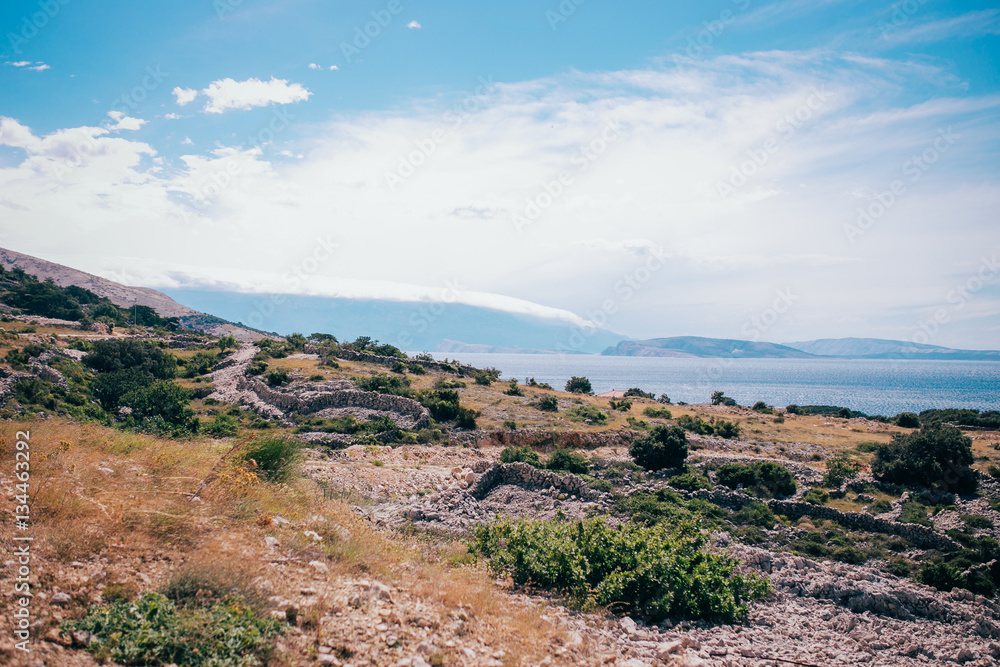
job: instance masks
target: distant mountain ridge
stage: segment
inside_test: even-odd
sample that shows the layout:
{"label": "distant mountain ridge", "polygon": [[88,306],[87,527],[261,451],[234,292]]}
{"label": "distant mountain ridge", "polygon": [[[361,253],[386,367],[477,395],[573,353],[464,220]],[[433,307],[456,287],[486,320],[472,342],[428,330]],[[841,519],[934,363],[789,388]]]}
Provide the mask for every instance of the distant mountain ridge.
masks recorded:
{"label": "distant mountain ridge", "polygon": [[841,339],[820,339],[809,341],[784,343],[785,346],[819,356],[859,359],[917,359],[940,360],[1000,360],[1000,351],[968,350],[956,349],[933,345],[873,338],[843,338]]}
{"label": "distant mountain ridge", "polygon": [[631,341],[624,341],[601,352],[602,356],[666,357],[759,358],[808,358],[816,356],[801,350],[773,343],[748,341],[731,339],[719,339],[691,336],[673,337]]}

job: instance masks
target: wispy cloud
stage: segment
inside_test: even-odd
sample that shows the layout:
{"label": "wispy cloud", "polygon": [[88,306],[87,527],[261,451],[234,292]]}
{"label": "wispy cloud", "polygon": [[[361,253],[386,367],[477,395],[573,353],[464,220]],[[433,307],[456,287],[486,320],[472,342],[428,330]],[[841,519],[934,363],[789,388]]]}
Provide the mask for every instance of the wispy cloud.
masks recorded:
{"label": "wispy cloud", "polygon": [[243,81],[237,81],[231,78],[214,81],[205,89],[200,92],[209,98],[204,108],[205,113],[221,113],[228,109],[247,109],[275,104],[288,104],[306,100],[313,94],[300,84],[272,77],[268,82],[253,78]]}
{"label": "wispy cloud", "polygon": [[952,18],[925,21],[909,27],[902,27],[896,30],[883,34],[882,38],[886,41],[904,43],[931,42],[952,38],[985,35],[1000,35],[1000,8],[969,12]]}
{"label": "wispy cloud", "polygon": [[417,21],[415,20],[411,20],[407,25],[408,28],[413,29],[421,29],[422,25]]}
{"label": "wispy cloud", "polygon": [[36,62],[28,61],[17,61],[13,62],[8,62],[5,64],[18,68],[22,68],[34,71],[44,71],[52,68],[47,64],[40,61]]}

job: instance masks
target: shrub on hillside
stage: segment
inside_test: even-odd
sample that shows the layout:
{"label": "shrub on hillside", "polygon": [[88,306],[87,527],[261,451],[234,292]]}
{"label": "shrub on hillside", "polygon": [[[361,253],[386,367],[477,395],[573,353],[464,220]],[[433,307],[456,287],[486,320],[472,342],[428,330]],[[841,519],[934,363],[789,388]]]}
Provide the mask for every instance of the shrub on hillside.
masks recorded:
{"label": "shrub on hillside", "polygon": [[83,360],[84,364],[99,373],[113,372],[128,369],[142,371],[157,379],[168,379],[174,377],[176,370],[176,360],[150,341],[143,341],[131,339],[106,339],[94,342],[93,350]]}
{"label": "shrub on hillside", "polygon": [[684,430],[676,426],[656,426],[647,434],[634,440],[630,446],[629,453],[635,463],[648,470],[657,470],[665,468],[673,468],[682,465],[688,454],[687,438]]}
{"label": "shrub on hillside", "polygon": [[298,441],[286,436],[261,436],[249,443],[240,450],[236,458],[237,462],[251,465],[256,473],[267,481],[278,483],[286,481],[290,478],[296,466],[302,458],[301,445]]}
{"label": "shrub on hillside", "polygon": [[624,396],[626,398],[633,397],[650,399],[651,400],[655,400],[655,395],[650,392],[646,392],[636,386],[625,391]]}
{"label": "shrub on hillside", "polygon": [[880,480],[893,483],[928,487],[933,486],[952,492],[964,494],[972,493],[976,490],[978,483],[975,473],[969,467],[974,461],[971,446],[971,440],[955,427],[947,425],[931,425],[907,434],[896,434],[891,443],[880,445],[876,450],[871,466],[873,474]]}
{"label": "shrub on hillside", "polygon": [[558,400],[553,396],[540,396],[536,402],[531,405],[542,411],[549,412],[558,412]]}
{"label": "shrub on hillside", "polygon": [[525,445],[518,447],[507,447],[502,451],[499,459],[501,463],[523,462],[536,467],[541,467],[541,461],[539,455],[530,447]]}
{"label": "shrub on hillside", "polygon": [[516,379],[511,379],[508,385],[508,389],[504,391],[504,394],[511,396],[524,396],[524,392],[520,387]]}
{"label": "shrub on hillside", "polygon": [[584,422],[588,422],[592,424],[602,425],[607,422],[607,414],[594,406],[585,404],[572,407],[566,413],[569,418],[574,421]]}
{"label": "shrub on hillside", "polygon": [[485,559],[492,572],[511,576],[515,583],[557,591],[582,607],[603,606],[653,622],[665,619],[705,619],[731,622],[744,618],[752,601],[767,594],[769,583],[753,574],[736,574],[738,560],[709,550],[707,537],[688,523],[674,530],[662,524],[650,527],[629,523],[613,526],[599,518],[573,523],[499,520],[477,529],[470,546],[475,553]]}
{"label": "shrub on hillside", "polygon": [[[402,395],[406,394],[410,385],[410,380],[406,377],[393,376],[387,374],[377,373],[367,377],[357,377],[353,378],[356,387],[364,391],[387,394]],[[456,398],[457,404],[457,394],[455,394]]]}
{"label": "shrub on hillside", "polygon": [[643,415],[650,418],[661,419],[672,419],[672,413],[668,408],[656,407],[650,407],[643,409]]}
{"label": "shrub on hillside", "polygon": [[764,461],[747,464],[731,463],[721,466],[716,473],[716,482],[734,490],[741,486],[757,497],[768,498],[779,496],[789,496],[795,493],[796,485],[794,479],[787,469],[777,463]]}
{"label": "shrub on hillside", "polygon": [[838,488],[846,479],[851,479],[857,476],[860,470],[860,463],[851,460],[845,453],[839,453],[832,457],[826,461],[826,471],[823,478],[823,485],[829,488]]}
{"label": "shrub on hillside", "polygon": [[554,471],[564,471],[576,474],[586,474],[589,470],[590,464],[588,458],[579,453],[565,448],[558,448],[552,455],[546,463],[545,467]]}
{"label": "shrub on hillside", "polygon": [[572,376],[567,382],[565,386],[565,391],[572,393],[588,394],[592,393],[592,387],[590,381],[585,377]]}
{"label": "shrub on hillside", "polygon": [[902,428],[920,428],[920,418],[915,413],[909,412],[898,413],[893,420],[894,424]]}
{"label": "shrub on hillside", "polygon": [[610,408],[617,411],[626,412],[630,411],[632,406],[632,402],[624,399],[620,401],[610,400]]}

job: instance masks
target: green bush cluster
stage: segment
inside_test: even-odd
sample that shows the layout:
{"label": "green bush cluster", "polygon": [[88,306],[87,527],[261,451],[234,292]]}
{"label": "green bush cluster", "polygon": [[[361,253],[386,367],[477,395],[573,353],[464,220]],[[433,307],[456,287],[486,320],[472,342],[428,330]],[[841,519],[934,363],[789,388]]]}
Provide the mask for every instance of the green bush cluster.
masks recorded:
{"label": "green bush cluster", "polygon": [[673,418],[671,411],[667,408],[651,406],[645,408],[643,411],[643,415],[649,418],[660,419],[666,419],[668,420]]}
{"label": "green bush cluster", "polygon": [[969,467],[974,461],[971,446],[971,440],[958,429],[952,426],[935,424],[921,427],[919,431],[895,435],[891,443],[881,445],[877,448],[871,466],[873,474],[880,480],[909,486],[938,487],[955,493],[970,494],[976,490],[978,482],[974,472]]}
{"label": "green bush cluster", "polygon": [[688,431],[701,435],[717,435],[726,439],[731,439],[739,436],[740,429],[738,424],[714,417],[708,422],[704,421],[700,416],[683,415],[677,419],[678,426]]}
{"label": "green bush cluster", "polygon": [[565,386],[565,391],[572,393],[589,394],[593,393],[592,387],[590,381],[585,377],[572,376],[567,382]]}
{"label": "green bush cluster", "polygon": [[677,426],[654,426],[649,433],[633,440],[628,452],[636,464],[647,470],[657,470],[665,468],[673,468],[682,465],[688,454],[687,436],[684,430]]}
{"label": "green bush cluster", "polygon": [[287,436],[265,435],[257,438],[243,447],[236,455],[236,461],[251,465],[256,473],[267,481],[278,483],[287,481],[302,458],[301,444],[296,440]]}
{"label": "green bush cluster", "polygon": [[591,424],[602,425],[607,422],[607,414],[596,407],[588,404],[574,406],[565,412],[572,421],[583,422],[589,421]]}
{"label": "green bush cluster", "polygon": [[252,608],[237,600],[220,602],[206,609],[193,606],[180,608],[172,601],[157,593],[146,593],[134,601],[120,601],[104,606],[92,607],[82,619],[62,623],[63,632],[83,631],[95,637],[86,649],[100,659],[110,659],[122,665],[166,665],[170,664],[212,667],[226,665],[245,667],[267,664],[272,650],[272,640],[283,631],[280,622],[276,619],[259,616]]}
{"label": "green bush cluster", "polygon": [[627,398],[634,397],[655,400],[655,394],[650,392],[646,392],[641,389],[637,387],[633,387],[626,390],[623,397]]}
{"label": "green bush cluster", "polygon": [[792,476],[787,469],[777,463],[764,461],[747,464],[733,463],[724,464],[716,472],[716,482],[732,489],[742,486],[753,495],[762,498],[768,498],[793,495],[796,490],[796,484]]}
{"label": "green bush cluster", "polygon": [[823,478],[823,485],[829,488],[838,488],[845,480],[853,478],[857,476],[860,470],[860,464],[852,460],[844,453],[838,453],[826,461],[826,471]]}
{"label": "green bush cluster", "polygon": [[548,395],[542,395],[532,405],[541,411],[548,412],[558,412],[558,401],[556,397]]}
{"label": "green bush cluster", "polygon": [[586,474],[590,467],[590,461],[586,456],[566,448],[557,448],[544,464],[539,455],[528,444],[517,447],[507,447],[500,454],[500,463],[524,462],[537,468],[561,472],[567,472],[575,474]]}
{"label": "green bush cluster", "polygon": [[626,399],[620,401],[612,400],[610,402],[610,409],[623,412],[628,412],[632,406],[632,402]]}
{"label": "green bush cluster", "polygon": [[769,582],[754,575],[736,574],[738,560],[709,550],[706,536],[688,523],[673,530],[661,525],[650,527],[631,523],[614,526],[599,518],[578,522],[557,522],[499,520],[476,529],[470,549],[485,560],[493,573],[510,575],[515,583],[556,591],[583,607],[602,606],[655,622],[665,619],[704,619],[731,622],[744,618],[751,602],[766,595],[770,589]]}

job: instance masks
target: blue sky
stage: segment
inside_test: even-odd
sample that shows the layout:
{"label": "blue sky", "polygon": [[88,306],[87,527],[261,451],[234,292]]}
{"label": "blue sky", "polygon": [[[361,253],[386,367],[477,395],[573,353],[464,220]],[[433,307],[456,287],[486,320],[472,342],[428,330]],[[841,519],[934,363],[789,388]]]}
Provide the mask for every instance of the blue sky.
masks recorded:
{"label": "blue sky", "polygon": [[1000,138],[1000,10],[986,2],[731,1],[719,2],[353,2],[218,0],[147,2],[5,2],[0,14],[0,245],[135,284],[414,300],[448,299],[576,321],[591,320],[636,337],[691,334],[779,341],[831,336],[874,336],[973,348],[1000,348],[1000,258],[998,177]]}

